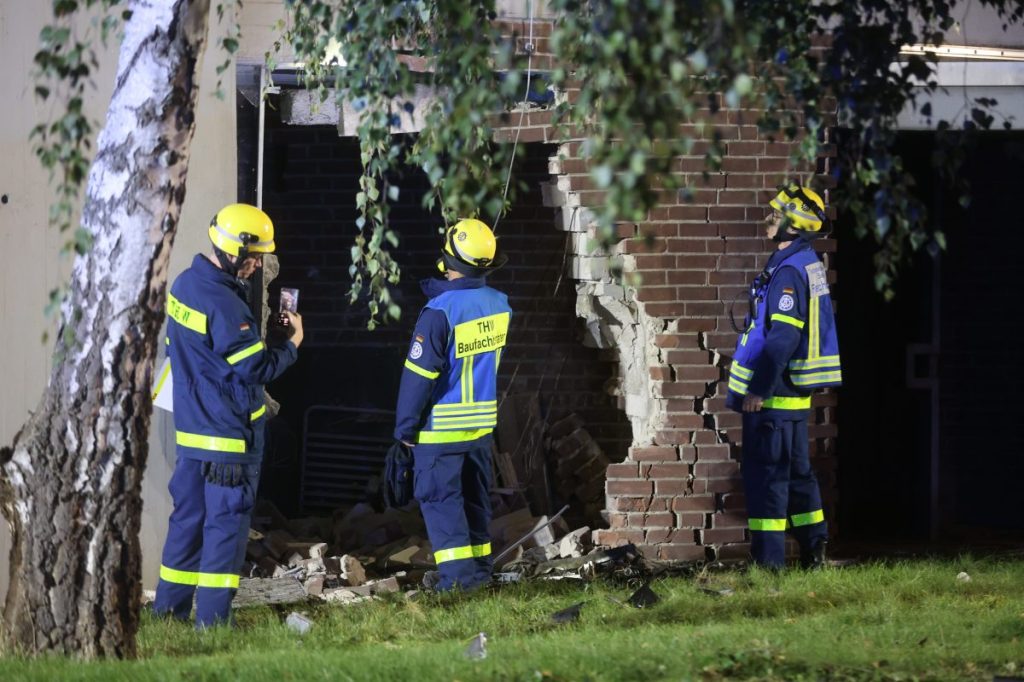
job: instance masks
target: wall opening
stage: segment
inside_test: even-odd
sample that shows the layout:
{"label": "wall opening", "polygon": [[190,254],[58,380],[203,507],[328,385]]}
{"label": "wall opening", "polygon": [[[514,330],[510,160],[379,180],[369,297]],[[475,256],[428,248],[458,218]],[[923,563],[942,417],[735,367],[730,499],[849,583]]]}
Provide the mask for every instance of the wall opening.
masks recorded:
{"label": "wall opening", "polygon": [[[422,209],[421,199],[429,184],[419,170],[406,167],[395,180],[401,189],[390,220],[402,237],[395,255],[404,270],[395,294],[403,313],[401,323],[367,331],[365,305],[348,303],[350,255],[360,166],[357,139],[340,137],[334,126],[295,126],[282,123],[275,107],[267,106],[266,119],[263,203],[277,225],[280,274],[270,285],[269,304],[276,309],[280,287],[300,288],[299,308],[305,319],[306,337],[298,363],[268,389],[282,407],[280,416],[272,420],[261,493],[289,516],[328,511],[330,495],[308,495],[312,479],[303,480],[304,432],[354,429],[353,423],[363,424],[363,444],[382,453],[388,442],[402,364],[418,311],[424,302],[418,281],[434,274],[443,219]],[[560,443],[565,451],[573,445],[570,435],[588,435],[604,457],[604,463],[622,461],[632,440],[630,425],[613,395],[618,358],[613,351],[584,347],[585,324],[576,317],[577,284],[570,275],[567,246],[573,235],[556,229],[553,209],[543,206],[542,185],[551,181],[548,159],[556,153],[555,146],[521,142],[513,180],[521,186],[511,210],[497,225],[497,234],[510,259],[508,265],[491,277],[491,284],[509,295],[514,312],[511,344],[501,363],[498,398],[516,403],[512,412],[530,412],[532,394],[548,440],[537,444],[545,454],[551,502],[543,505],[527,491],[535,514],[548,513],[573,495],[583,480],[559,487],[557,461],[547,456]],[[590,479],[601,503],[586,508],[574,503],[569,523],[596,523],[604,506],[604,470]],[[332,476],[359,480],[365,486],[366,470],[317,473],[322,482]],[[510,441],[516,437],[499,430],[499,440]],[[500,442],[501,450],[514,450],[516,443]],[[522,488],[535,487],[541,483],[520,480]],[[366,491],[348,489],[346,494],[359,495]],[[348,441],[339,449],[359,447]]]}

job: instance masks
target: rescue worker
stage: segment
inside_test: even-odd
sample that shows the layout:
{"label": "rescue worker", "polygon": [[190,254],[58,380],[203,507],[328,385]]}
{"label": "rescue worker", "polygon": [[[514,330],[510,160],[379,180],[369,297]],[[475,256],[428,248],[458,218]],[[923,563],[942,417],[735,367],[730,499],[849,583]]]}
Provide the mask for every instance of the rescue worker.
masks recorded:
{"label": "rescue worker", "polygon": [[489,583],[493,564],[488,526],[491,519],[490,492],[492,473],[492,434],[497,422],[496,376],[507,338],[511,313],[506,295],[485,285],[485,277],[507,262],[490,228],[478,219],[464,219],[447,229],[438,266],[446,279],[430,278],[420,284],[428,300],[418,319],[404,365],[397,404],[395,438],[412,447],[414,462],[414,493],[423,515],[439,572],[438,591],[457,589],[467,590]]}
{"label": "rescue worker", "polygon": [[793,184],[782,190],[769,202],[772,212],[766,221],[768,238],[777,243],[777,249],[751,287],[746,331],[739,339],[730,372],[727,407],[742,413],[742,472],[745,486],[753,563],[776,570],[785,564],[785,533],[789,528],[799,543],[801,565],[807,568],[823,567],[827,534],[818,483],[809,461],[808,422],[813,389],[841,385],[841,373],[836,327],[825,268],[812,247],[826,219],[822,198],[813,190]]}
{"label": "rescue worker", "polygon": [[153,612],[188,620],[195,596],[197,629],[231,623],[230,605],[239,582],[263,454],[265,414],[264,385],[282,374],[295,360],[304,335],[301,316],[286,312],[293,335],[278,346],[268,348],[260,337],[259,326],[247,303],[247,279],[262,266],[263,255],[275,251],[273,224],[264,212],[250,205],[232,204],[217,213],[208,230],[213,253],[196,255],[190,267],[175,279],[167,298],[167,340],[173,383],[173,413],[176,432],[177,460],[169,486],[173,502]]}

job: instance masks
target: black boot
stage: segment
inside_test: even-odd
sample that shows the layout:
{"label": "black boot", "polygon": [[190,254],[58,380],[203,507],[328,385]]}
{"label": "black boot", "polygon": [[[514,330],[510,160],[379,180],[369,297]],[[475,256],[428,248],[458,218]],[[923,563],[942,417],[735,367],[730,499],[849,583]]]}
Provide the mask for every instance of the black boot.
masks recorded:
{"label": "black boot", "polygon": [[800,567],[806,570],[820,570],[826,567],[826,551],[827,541],[820,541],[813,547],[809,549],[802,549],[800,557]]}

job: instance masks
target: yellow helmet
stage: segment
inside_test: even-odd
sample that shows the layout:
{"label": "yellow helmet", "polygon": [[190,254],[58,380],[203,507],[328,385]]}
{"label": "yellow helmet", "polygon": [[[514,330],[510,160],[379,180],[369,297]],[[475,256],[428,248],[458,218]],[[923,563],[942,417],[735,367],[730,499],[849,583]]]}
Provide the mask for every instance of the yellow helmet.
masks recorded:
{"label": "yellow helmet", "polygon": [[238,203],[226,206],[217,213],[211,222],[209,229],[209,236],[214,245],[223,252],[236,257],[243,251],[250,253],[272,253],[275,249],[273,222],[266,213],[252,205]]}
{"label": "yellow helmet", "polygon": [[478,219],[463,219],[447,229],[445,239],[437,265],[439,270],[443,273],[450,269],[465,275],[477,277],[482,276],[504,265],[508,256],[498,251],[496,238],[490,228]]}
{"label": "yellow helmet", "polygon": [[769,203],[772,208],[782,213],[792,229],[810,232],[819,232],[826,218],[824,202],[819,194],[808,188],[793,184],[788,186],[777,194]]}

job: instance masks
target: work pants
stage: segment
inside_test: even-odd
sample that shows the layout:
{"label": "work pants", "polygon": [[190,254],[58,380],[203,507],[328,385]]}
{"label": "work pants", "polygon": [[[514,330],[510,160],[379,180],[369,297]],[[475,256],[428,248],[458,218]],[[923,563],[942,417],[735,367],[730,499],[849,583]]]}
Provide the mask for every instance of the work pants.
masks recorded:
{"label": "work pants", "polygon": [[827,539],[827,527],[824,519],[818,482],[809,461],[807,419],[808,411],[763,410],[759,412],[743,413],[742,471],[746,494],[753,563],[773,568],[782,568],[785,563],[785,533],[788,527],[800,545],[802,554],[808,554]]}
{"label": "work pants", "polygon": [[455,589],[466,590],[489,583],[493,565],[488,527],[491,519],[490,491],[492,474],[491,450],[489,441],[485,447],[473,447],[461,452],[438,452],[427,444],[414,447],[414,491],[423,516],[440,576],[437,588],[440,592]]}
{"label": "work pants", "polygon": [[236,487],[221,486],[207,482],[202,472],[203,462],[179,456],[169,486],[174,506],[170,519],[153,612],[185,620],[189,617],[195,599],[197,629],[231,623],[230,606],[239,582],[239,572],[244,561],[251,516],[255,501],[260,465],[244,465],[242,484]]}

